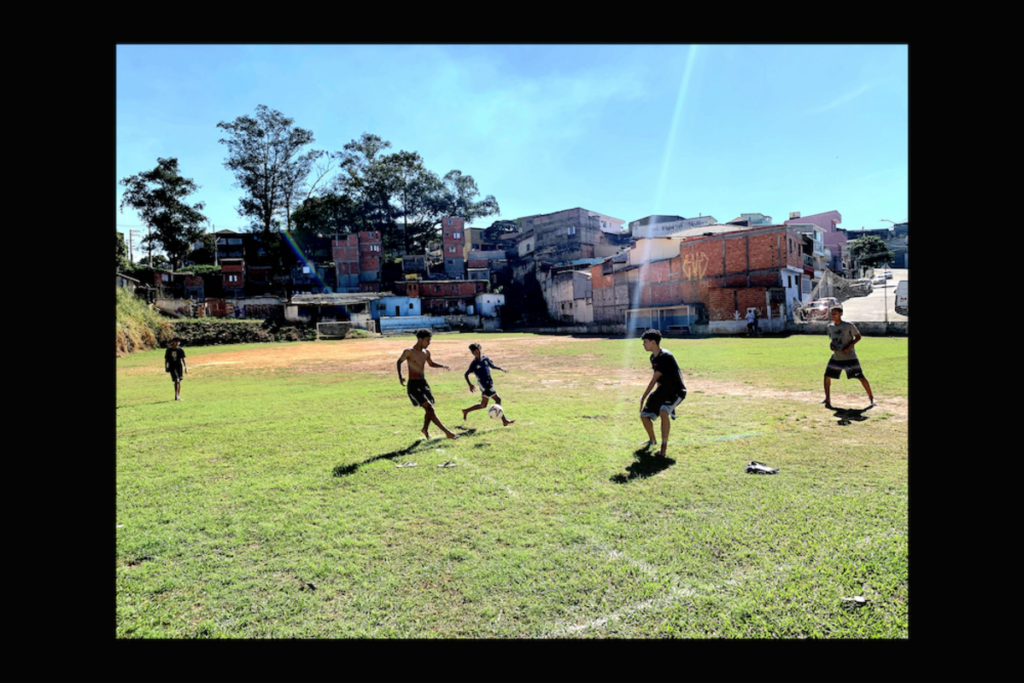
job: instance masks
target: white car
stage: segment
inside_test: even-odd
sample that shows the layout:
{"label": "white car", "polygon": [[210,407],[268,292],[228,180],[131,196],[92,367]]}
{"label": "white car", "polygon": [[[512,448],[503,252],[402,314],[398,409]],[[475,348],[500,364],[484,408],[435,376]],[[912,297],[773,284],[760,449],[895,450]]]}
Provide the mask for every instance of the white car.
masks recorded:
{"label": "white car", "polygon": [[875,275],[872,279],[872,284],[877,285],[884,285],[886,281],[886,276],[882,273]]}

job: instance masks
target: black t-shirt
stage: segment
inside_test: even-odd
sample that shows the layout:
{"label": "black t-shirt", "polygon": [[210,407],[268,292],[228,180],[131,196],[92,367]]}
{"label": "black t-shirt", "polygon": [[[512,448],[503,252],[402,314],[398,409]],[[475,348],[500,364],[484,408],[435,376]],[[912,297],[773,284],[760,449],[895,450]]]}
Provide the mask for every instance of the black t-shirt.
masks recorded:
{"label": "black t-shirt", "polygon": [[185,352],[180,346],[176,348],[172,347],[167,348],[165,352],[165,363],[170,366],[180,368],[182,364],[182,361],[185,357]]}
{"label": "black t-shirt", "polygon": [[676,393],[686,392],[686,388],[681,373],[681,371],[673,355],[665,349],[661,349],[660,354],[656,355],[652,354],[650,358],[653,371],[662,373],[658,382],[659,388]]}

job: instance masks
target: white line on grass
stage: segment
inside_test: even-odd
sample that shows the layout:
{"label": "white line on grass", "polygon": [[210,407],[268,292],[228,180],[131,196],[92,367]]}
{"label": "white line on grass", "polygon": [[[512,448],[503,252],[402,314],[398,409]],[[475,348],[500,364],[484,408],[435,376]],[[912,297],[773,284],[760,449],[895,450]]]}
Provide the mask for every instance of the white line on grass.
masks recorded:
{"label": "white line on grass", "polygon": [[[555,625],[549,628],[544,637],[556,637],[575,634],[585,630],[603,627],[611,620],[620,618],[625,615],[654,608],[661,609],[685,598],[697,595],[696,591],[690,588],[679,588],[679,579],[674,575],[669,576],[671,584],[668,595],[658,598],[651,599],[619,609],[607,615],[598,617],[582,624],[576,624],[571,626]],[[587,530],[580,531],[586,537],[590,545],[605,553],[613,560],[622,559],[637,567],[653,579],[658,580],[659,576],[656,568],[642,561],[633,559],[624,553],[601,541]],[[496,486],[504,487],[512,498],[519,498],[520,494],[508,486],[502,484],[489,474],[480,474],[480,478]],[[466,463],[471,469],[477,467],[471,463]]]}
{"label": "white line on grass", "polygon": [[554,638],[576,634],[582,631],[604,627],[610,621],[619,619],[626,615],[654,608],[658,609],[666,607],[687,597],[694,596],[695,592],[688,589],[681,589],[672,587],[668,596],[648,600],[623,608],[604,616],[593,619],[585,623],[568,626],[556,626],[549,630],[544,636]]}

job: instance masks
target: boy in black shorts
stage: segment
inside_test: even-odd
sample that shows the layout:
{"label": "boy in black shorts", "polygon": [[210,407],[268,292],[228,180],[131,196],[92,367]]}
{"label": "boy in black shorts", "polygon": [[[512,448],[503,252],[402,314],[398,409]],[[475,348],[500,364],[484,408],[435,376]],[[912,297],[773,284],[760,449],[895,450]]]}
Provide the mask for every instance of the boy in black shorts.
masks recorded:
{"label": "boy in black shorts", "polygon": [[861,368],[854,346],[862,338],[857,329],[852,323],[842,321],[843,307],[834,304],[830,310],[831,321],[826,330],[830,338],[830,346],[833,352],[826,368],[824,378],[825,406],[831,410],[830,395],[831,379],[839,379],[844,369],[848,379],[859,379],[867,393],[870,401],[869,408],[876,405],[870,385]]}
{"label": "boy in black shorts", "polygon": [[180,389],[183,373],[188,374],[187,364],[185,361],[185,352],[180,346],[181,339],[176,337],[172,341],[172,346],[165,350],[165,372],[170,373],[175,389],[175,401],[181,401],[180,394]]}
{"label": "boy in black shorts", "polygon": [[[658,330],[650,329],[642,335],[644,349],[651,353],[650,360],[654,372],[651,380],[641,399],[641,420],[649,438],[646,446],[650,447],[657,444],[652,420],[660,417],[662,442],[659,456],[664,457],[667,452],[667,443],[671,424],[670,420],[675,419],[675,408],[685,399],[687,391],[678,365],[673,355],[660,347],[661,335]],[[656,384],[657,388],[651,393]]]}
{"label": "boy in black shorts", "polygon": [[[497,366],[486,356],[482,356],[482,347],[475,343],[468,346],[474,358],[464,376],[472,394],[475,389],[469,378],[470,372],[476,375],[482,396],[479,404],[462,410],[465,422],[468,412],[486,408],[489,399],[493,399],[500,407],[502,403],[501,398],[494,389],[489,367],[507,373],[508,371]],[[515,420],[508,420],[502,411],[503,426],[507,426],[515,422]]]}
{"label": "boy in black shorts", "polygon": [[450,366],[435,363],[432,359],[428,350],[432,337],[432,332],[428,329],[421,329],[416,332],[417,342],[413,347],[404,350],[397,363],[397,367],[400,383],[405,387],[405,380],[402,375],[401,366],[403,362],[408,362],[409,373],[410,377],[407,389],[408,395],[414,406],[421,407],[426,411],[422,431],[425,437],[429,438],[428,428],[431,422],[438,426],[451,440],[459,437],[445,427],[437,417],[433,407],[434,399],[425,378],[425,366],[429,366],[451,370]]}

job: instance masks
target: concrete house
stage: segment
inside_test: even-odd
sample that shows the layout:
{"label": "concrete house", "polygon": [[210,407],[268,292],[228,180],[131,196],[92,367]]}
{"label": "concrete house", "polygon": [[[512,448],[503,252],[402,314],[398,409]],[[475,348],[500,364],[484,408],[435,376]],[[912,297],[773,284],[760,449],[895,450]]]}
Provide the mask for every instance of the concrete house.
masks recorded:
{"label": "concrete house", "polygon": [[[519,257],[552,263],[560,263],[586,258],[601,258],[612,255],[629,243],[629,233],[623,233],[621,227],[625,221],[578,207],[557,212],[523,217],[518,219],[522,230],[517,240]],[[532,232],[532,237],[527,235]]]}
{"label": "concrete house", "polygon": [[549,315],[552,319],[568,324],[585,324],[594,322],[594,311],[590,268],[601,261],[597,259],[582,259],[572,263],[560,265],[541,264],[537,272],[537,276]]}
{"label": "concrete house", "polygon": [[377,319],[386,317],[421,316],[421,301],[419,297],[392,295],[385,295],[375,301],[372,307],[372,318]]}

